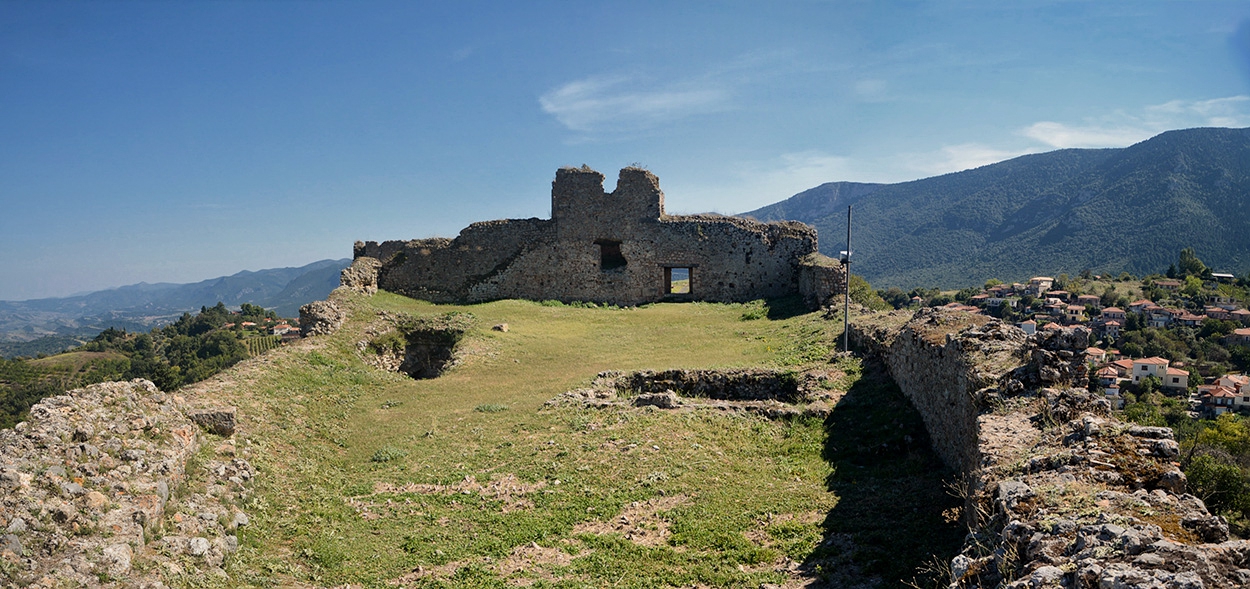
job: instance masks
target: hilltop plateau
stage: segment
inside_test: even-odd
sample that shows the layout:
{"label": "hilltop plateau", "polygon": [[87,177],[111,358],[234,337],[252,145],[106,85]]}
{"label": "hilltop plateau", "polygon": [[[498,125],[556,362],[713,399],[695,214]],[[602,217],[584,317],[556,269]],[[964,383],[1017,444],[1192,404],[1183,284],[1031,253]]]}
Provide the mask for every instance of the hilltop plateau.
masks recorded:
{"label": "hilltop plateau", "polygon": [[[32,515],[13,536],[32,558],[100,538],[91,531],[128,504],[109,488],[147,489],[165,479],[151,474],[154,463],[120,458],[132,445],[153,455],[151,428],[183,427],[167,409],[232,406],[237,421],[231,436],[200,432],[185,467],[185,480],[168,482],[168,498],[154,499],[142,544],[125,551],[108,538],[84,551],[87,562],[72,571],[55,559],[7,564],[4,573],[23,582],[72,578],[87,585],[176,586],[403,586],[411,587],[584,586],[796,587],[823,577],[841,586],[902,586],[932,554],[953,554],[965,530],[942,515],[958,503],[943,487],[944,469],[930,450],[921,419],[883,373],[833,351],[839,324],[816,313],[795,313],[800,304],[657,304],[634,308],[505,301],[466,306],[434,305],[382,292],[370,298],[341,292],[331,298],[346,313],[339,331],[281,347],[171,395],[148,398],[140,386],[129,419],[142,419],[149,406],[162,411],[121,430],[83,406],[99,392],[46,399],[20,434],[36,431],[46,440],[83,439],[109,456],[74,453],[61,473],[33,461],[67,460],[49,449],[7,465],[23,496],[37,497],[49,509],[30,511],[30,502],[4,508],[2,525],[12,528],[16,509]],[[763,379],[785,389],[804,381],[802,399],[723,401],[714,392],[638,395],[640,400],[583,404],[568,394],[601,384],[605,371],[670,370],[696,375],[712,369],[710,379]],[[429,345],[436,330],[457,349],[436,378],[411,379],[386,354],[397,345]],[[82,470],[84,491],[106,493],[107,505],[75,499]],[[149,477],[130,484],[119,463]],[[73,516],[52,516],[62,504],[75,507]],[[39,420],[57,414],[68,424]]]}
{"label": "hilltop plateau", "polygon": [[854,205],[853,236],[857,270],[876,287],[940,286],[944,288],[975,286],[992,276],[1008,280],[1091,269],[1094,273],[1142,275],[1162,271],[1181,248],[1192,247],[1218,272],[1250,273],[1250,129],[1201,128],[1167,132],[1123,149],[1068,149],[1022,157],[966,171],[898,184],[827,183],[775,204],[742,214],[762,220],[795,220],[814,225],[820,233],[820,251],[834,256],[845,247],[846,205]]}

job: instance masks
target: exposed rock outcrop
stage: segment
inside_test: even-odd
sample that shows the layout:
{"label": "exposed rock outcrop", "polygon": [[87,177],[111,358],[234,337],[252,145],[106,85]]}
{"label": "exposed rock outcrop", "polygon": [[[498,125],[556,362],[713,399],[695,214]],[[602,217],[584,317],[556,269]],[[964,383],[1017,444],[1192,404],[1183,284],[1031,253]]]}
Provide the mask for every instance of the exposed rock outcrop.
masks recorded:
{"label": "exposed rock outcrop", "polygon": [[1105,399],[1088,391],[1084,354],[1089,334],[1082,327],[1028,336],[1013,327],[982,316],[928,308],[912,316],[879,314],[854,325],[852,335],[861,347],[880,358],[924,418],[938,454],[963,475],[964,514],[971,531],[962,553],[951,560],[952,587],[1093,587],[1108,588],[1239,587],[1250,583],[1250,541],[1229,540],[1227,522],[1209,513],[1201,500],[1185,493],[1185,478],[1175,462],[1179,449],[1169,429],[1134,426],[1115,420]]}

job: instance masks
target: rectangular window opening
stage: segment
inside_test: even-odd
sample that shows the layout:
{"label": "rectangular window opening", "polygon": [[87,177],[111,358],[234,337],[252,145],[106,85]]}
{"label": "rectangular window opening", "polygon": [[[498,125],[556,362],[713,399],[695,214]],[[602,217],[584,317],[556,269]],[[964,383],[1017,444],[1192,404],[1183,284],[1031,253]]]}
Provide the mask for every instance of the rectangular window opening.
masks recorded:
{"label": "rectangular window opening", "polygon": [[666,294],[670,294],[687,295],[692,293],[692,277],[691,268],[687,267],[665,267]]}
{"label": "rectangular window opening", "polygon": [[601,263],[601,271],[609,271],[624,267],[628,264],[621,251],[621,242],[613,240],[601,239],[593,242],[600,247]]}

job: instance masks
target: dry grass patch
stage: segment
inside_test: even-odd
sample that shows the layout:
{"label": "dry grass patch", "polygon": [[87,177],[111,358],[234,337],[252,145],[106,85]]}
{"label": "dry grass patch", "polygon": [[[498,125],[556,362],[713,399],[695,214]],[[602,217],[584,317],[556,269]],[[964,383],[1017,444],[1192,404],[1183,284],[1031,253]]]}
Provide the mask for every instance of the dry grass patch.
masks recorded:
{"label": "dry grass patch", "polygon": [[590,534],[596,535],[619,534],[627,540],[641,546],[659,546],[665,544],[671,535],[671,521],[664,514],[678,506],[690,503],[690,498],[684,494],[675,496],[653,498],[645,501],[633,501],[618,515],[606,521],[591,521],[578,524],[572,530],[573,535]]}

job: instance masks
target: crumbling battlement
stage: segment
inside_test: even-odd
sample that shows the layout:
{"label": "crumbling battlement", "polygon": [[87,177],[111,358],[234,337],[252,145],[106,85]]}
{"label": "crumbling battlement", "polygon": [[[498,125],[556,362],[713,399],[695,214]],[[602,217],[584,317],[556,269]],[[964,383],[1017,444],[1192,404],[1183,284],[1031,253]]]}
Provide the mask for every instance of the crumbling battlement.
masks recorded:
{"label": "crumbling battlement", "polygon": [[356,242],[354,257],[378,259],[376,287],[433,302],[477,302],[508,298],[537,300],[590,301],[629,305],[668,300],[739,302],[802,293],[813,307],[824,303],[843,289],[842,267],[819,256],[815,229],[798,222],[762,223],[747,219],[711,215],[671,216],[664,213],[664,197],[657,177],[640,167],[621,170],[615,191],[605,192],[603,174],[585,167],[559,169],[552,185],[552,219],[513,219],[473,223],[453,239],[438,238],[408,241]]}
{"label": "crumbling battlement", "polygon": [[879,357],[924,419],[938,455],[961,474],[969,534],[961,553],[951,560],[952,588],[1003,587],[1014,589],[1046,587],[1139,589],[1238,587],[1250,585],[1250,541],[1230,540],[1227,522],[1209,513],[1201,500],[1185,492],[1186,479],[1175,462],[1180,451],[1170,429],[1129,425],[1112,417],[1108,401],[1085,389],[1088,330],[1075,328],[1027,336],[1014,327],[986,317],[942,309],[924,309],[912,316],[898,312],[865,317],[852,327],[852,336],[864,351]]}

